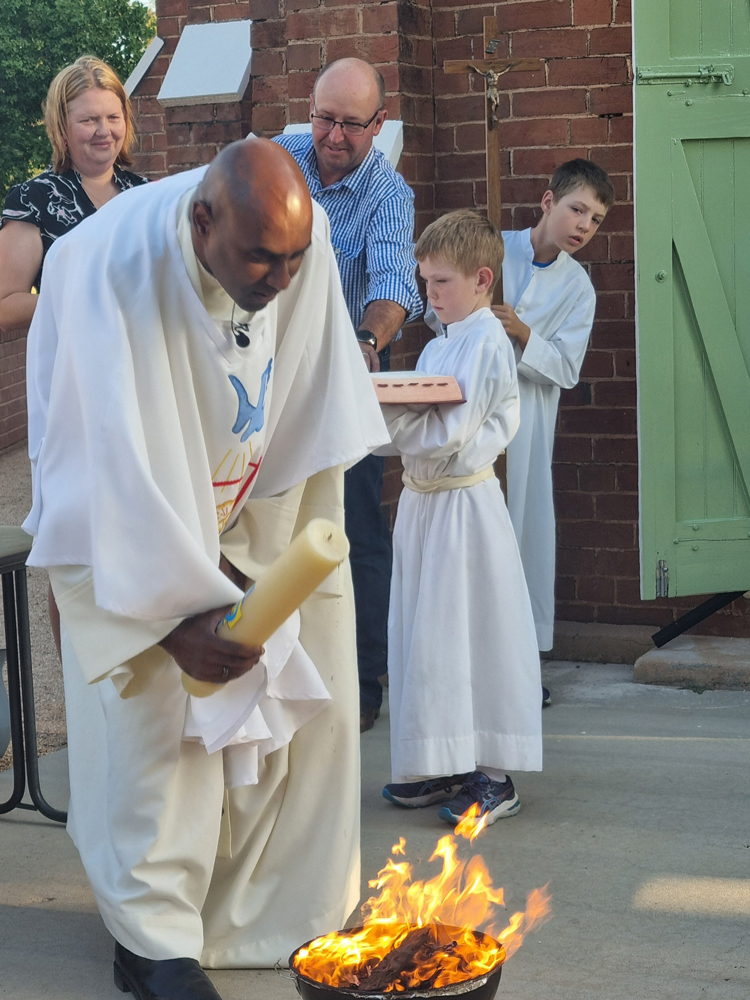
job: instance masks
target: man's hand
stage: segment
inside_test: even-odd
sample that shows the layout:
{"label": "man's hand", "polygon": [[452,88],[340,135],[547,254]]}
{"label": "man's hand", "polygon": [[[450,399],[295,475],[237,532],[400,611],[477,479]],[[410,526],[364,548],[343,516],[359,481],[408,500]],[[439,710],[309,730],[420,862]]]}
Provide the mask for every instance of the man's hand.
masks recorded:
{"label": "man's hand", "polygon": [[[407,318],[407,311],[396,302],[385,299],[378,299],[369,302],[356,329],[366,330],[374,334],[377,339],[378,347],[381,351],[391,342]],[[360,342],[360,347],[370,372],[380,372],[380,360],[376,351],[369,344]]]}
{"label": "man's hand", "polygon": [[247,647],[216,636],[216,627],[232,606],[227,606],[187,618],[159,643],[175,660],[183,671],[198,680],[221,684],[241,676],[257,664],[264,650],[260,647]]}
{"label": "man's hand", "polygon": [[370,343],[363,342],[359,342],[360,349],[361,349],[363,358],[367,367],[369,372],[380,372],[380,360],[378,355]]}
{"label": "man's hand", "polygon": [[506,303],[500,305],[492,305],[492,313],[500,320],[508,336],[517,341],[522,349],[527,345],[530,335],[532,329],[521,321],[512,307]]}

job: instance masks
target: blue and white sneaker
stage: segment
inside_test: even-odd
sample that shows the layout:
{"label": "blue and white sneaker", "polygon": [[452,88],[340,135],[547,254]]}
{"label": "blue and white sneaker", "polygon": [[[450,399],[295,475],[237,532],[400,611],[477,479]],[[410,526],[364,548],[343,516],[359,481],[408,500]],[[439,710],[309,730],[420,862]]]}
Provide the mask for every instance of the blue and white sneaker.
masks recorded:
{"label": "blue and white sneaker", "polygon": [[440,818],[453,825],[457,824],[473,804],[480,805],[479,818],[487,814],[486,826],[491,825],[499,819],[518,814],[520,807],[520,802],[509,775],[503,783],[493,780],[481,771],[476,771],[468,775],[464,784],[457,795],[441,807],[438,814]]}
{"label": "blue and white sneaker", "polygon": [[383,797],[397,805],[409,808],[423,808],[440,802],[444,802],[460,791],[469,776],[468,774],[459,774],[451,776],[434,778],[422,781],[388,784],[382,790]]}

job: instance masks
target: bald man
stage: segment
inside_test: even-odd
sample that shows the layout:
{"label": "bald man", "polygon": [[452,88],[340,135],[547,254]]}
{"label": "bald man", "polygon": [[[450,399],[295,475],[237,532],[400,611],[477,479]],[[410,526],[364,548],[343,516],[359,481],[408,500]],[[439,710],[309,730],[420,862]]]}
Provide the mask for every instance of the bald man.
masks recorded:
{"label": "bald man", "polygon": [[[390,344],[406,321],[419,317],[423,306],[417,289],[413,251],[414,212],[412,191],[373,143],[386,120],[384,79],[378,70],[360,59],[348,58],[329,63],[317,77],[310,102],[311,135],[278,136],[275,140],[289,150],[300,165],[314,199],[326,210],[346,301],[365,364],[372,371],[390,368]],[[371,728],[380,711],[383,691],[378,679],[387,672],[387,624],[391,561],[390,532],[380,507],[385,459],[371,455],[345,473],[346,528],[351,544],[351,559],[356,608],[361,732]]]}
{"label": "bald man", "polygon": [[[68,828],[81,856],[104,921],[115,939],[114,984],[140,1000],[217,1000],[218,994],[201,967],[264,967],[282,961],[305,940],[343,925],[359,897],[359,774],[353,596],[348,565],[335,572],[262,649],[242,648],[215,635],[219,620],[311,517],[323,515],[343,525],[343,468],[388,440],[342,297],[325,214],[312,203],[303,177],[290,154],[266,140],[253,139],[227,147],[212,165],[125,193],[56,244],[45,263],[45,281],[29,336],[29,438],[35,498],[25,527],[36,537],[29,563],[47,568],[60,611],[68,728],[71,795]],[[222,686],[209,699],[190,698],[181,682],[184,674]]]}

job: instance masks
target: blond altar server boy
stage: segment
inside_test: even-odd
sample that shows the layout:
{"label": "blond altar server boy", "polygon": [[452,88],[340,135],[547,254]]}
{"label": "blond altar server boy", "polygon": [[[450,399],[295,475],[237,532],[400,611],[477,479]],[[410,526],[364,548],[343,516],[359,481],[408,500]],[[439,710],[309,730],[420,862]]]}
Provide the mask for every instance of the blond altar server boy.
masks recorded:
{"label": "blond altar server boy", "polygon": [[498,230],[479,214],[464,209],[442,217],[426,229],[415,250],[429,300],[444,329],[422,352],[416,369],[424,373],[456,376],[467,402],[426,407],[384,406],[383,411],[393,444],[402,457],[404,485],[394,531],[394,559],[389,620],[389,656],[392,783],[384,787],[383,796],[401,806],[416,808],[443,802],[439,816],[453,824],[476,802],[489,823],[518,812],[521,805],[507,770],[540,770],[542,765],[540,668],[531,608],[516,540],[493,464],[518,430],[519,400],[512,345],[490,308],[492,292],[502,265],[504,243]]}
{"label": "blond altar server boy", "polygon": [[[585,269],[571,257],[590,242],[614,201],[614,189],[605,171],[589,160],[575,159],[559,166],[541,200],[542,218],[532,230],[504,232],[505,256],[503,267],[504,304],[493,309],[515,346],[521,418],[519,431],[507,449],[508,508],[518,541],[533,609],[539,651],[553,647],[555,563],[556,538],[551,464],[560,391],[577,385],[595,313],[595,291]],[[549,693],[544,689],[545,703],[549,703]]]}

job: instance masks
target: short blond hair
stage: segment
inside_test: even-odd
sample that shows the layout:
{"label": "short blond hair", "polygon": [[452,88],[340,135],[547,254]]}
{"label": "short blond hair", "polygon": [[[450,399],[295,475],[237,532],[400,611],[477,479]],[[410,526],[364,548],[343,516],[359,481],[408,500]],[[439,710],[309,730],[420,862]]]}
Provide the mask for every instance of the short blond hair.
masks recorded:
{"label": "short blond hair", "polygon": [[443,215],[425,229],[416,244],[415,255],[418,262],[428,258],[444,261],[469,277],[483,267],[489,267],[493,273],[492,289],[500,277],[504,255],[504,244],[500,230],[484,216],[472,210],[462,209]]}
{"label": "short blond hair", "polygon": [[68,112],[69,104],[86,91],[97,88],[110,91],[118,97],[122,106],[126,129],[123,145],[115,162],[119,166],[128,168],[134,164],[131,154],[136,142],[136,138],[131,106],[123,85],[114,70],[106,63],[94,56],[84,55],[58,73],[51,83],[44,106],[45,126],[53,150],[52,167],[56,173],[63,173],[73,165],[67,148]]}

